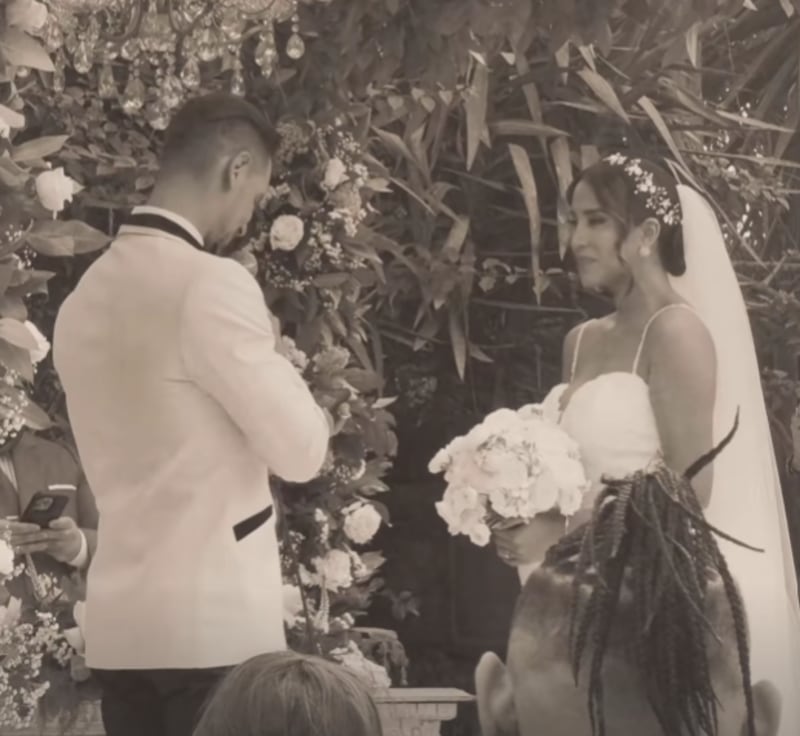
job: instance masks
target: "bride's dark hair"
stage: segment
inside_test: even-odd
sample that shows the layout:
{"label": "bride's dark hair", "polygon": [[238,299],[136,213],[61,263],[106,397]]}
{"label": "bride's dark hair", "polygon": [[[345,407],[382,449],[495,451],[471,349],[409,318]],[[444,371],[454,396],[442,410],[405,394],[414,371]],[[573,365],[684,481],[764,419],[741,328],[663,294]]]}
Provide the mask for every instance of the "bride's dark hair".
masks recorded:
{"label": "bride's dark hair", "polygon": [[609,481],[596,502],[592,519],[568,535],[550,549],[542,566],[529,577],[514,614],[514,628],[536,630],[553,620],[565,621],[570,660],[576,682],[583,671],[588,674],[589,713],[594,736],[604,736],[604,663],[608,654],[623,658],[635,669],[665,736],[713,736],[717,734],[717,703],[713,684],[742,688],[747,708],[748,736],[756,736],[745,610],[737,588],[714,536],[727,536],[708,525],[689,480],[728,443],[733,433],[680,477],[663,465],[649,472],[643,471],[621,481]]}
{"label": "bride's dark hair", "polygon": [[[661,226],[658,244],[658,250],[663,267],[670,275],[681,276],[686,270],[682,232],[679,221],[673,224],[666,223],[649,205],[647,196],[637,189],[637,180],[620,165],[604,159],[580,172],[567,191],[567,199],[571,204],[576,186],[582,181],[589,185],[603,210],[619,221],[623,229],[623,238],[631,227],[640,224],[650,217],[657,217]],[[660,166],[646,159],[637,159],[641,169],[651,175],[653,184],[665,191],[671,201],[679,207],[679,199],[675,178]]]}

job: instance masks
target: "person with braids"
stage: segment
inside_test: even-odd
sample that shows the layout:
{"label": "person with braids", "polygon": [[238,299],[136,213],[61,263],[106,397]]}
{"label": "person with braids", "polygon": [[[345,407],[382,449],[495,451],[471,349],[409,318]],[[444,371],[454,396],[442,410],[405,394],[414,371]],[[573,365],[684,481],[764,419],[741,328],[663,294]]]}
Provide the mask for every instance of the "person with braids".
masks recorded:
{"label": "person with braids", "polygon": [[745,614],[738,589],[689,482],[661,464],[622,480],[609,482],[602,491],[590,520],[566,535],[548,551],[543,564],[531,573],[518,600],[509,641],[507,667],[495,654],[484,654],[475,672],[482,736],[776,736],[780,720],[780,697],[770,681],[751,682]]}
{"label": "person with braids", "polygon": [[[548,394],[543,406],[579,444],[587,475],[595,486],[583,510],[568,523],[572,529],[585,521],[604,479],[622,479],[659,461],[679,475],[727,434],[739,412],[740,426],[729,447],[691,480],[708,522],[761,552],[720,541],[746,605],[753,675],[774,682],[784,702],[780,736],[800,735],[800,611],[792,551],[751,330],[745,304],[716,215],[708,201],[694,188],[677,184],[672,174],[650,161],[616,153],[580,172],[567,193],[572,215],[570,246],[583,287],[607,295],[614,304],[611,314],[579,325],[566,336],[563,354],[563,382]],[[564,533],[564,519],[552,514],[493,534],[500,558],[518,568],[523,582],[540,563],[546,550]]]}

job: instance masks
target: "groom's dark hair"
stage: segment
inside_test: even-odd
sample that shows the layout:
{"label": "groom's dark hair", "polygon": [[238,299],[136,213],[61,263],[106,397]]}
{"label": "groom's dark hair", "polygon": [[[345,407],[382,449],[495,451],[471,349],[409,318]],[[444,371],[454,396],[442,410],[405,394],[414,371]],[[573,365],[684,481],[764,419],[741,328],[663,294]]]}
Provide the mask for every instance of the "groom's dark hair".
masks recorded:
{"label": "groom's dark hair", "polygon": [[[640,472],[624,480],[609,482],[598,498],[591,521],[570,533],[548,551],[543,565],[528,578],[517,604],[511,631],[530,635],[517,640],[541,642],[559,657],[569,657],[574,677],[588,676],[589,711],[594,735],[604,735],[604,679],[607,675],[606,659],[621,661],[635,673],[665,734],[717,734],[717,688],[742,690],[747,706],[749,736],[755,736],[754,706],[750,677],[746,619],[743,603],[714,535],[721,533],[708,526],[689,480],[662,466],[651,472]],[[686,473],[690,478],[703,466],[698,462]],[[707,463],[716,451],[700,461]]]}
{"label": "groom's dark hair", "polygon": [[279,143],[279,136],[263,112],[243,98],[229,93],[217,92],[190,99],[177,111],[166,130],[161,156],[161,169],[185,168],[200,174],[220,155],[237,147],[247,146],[266,163],[275,156]]}

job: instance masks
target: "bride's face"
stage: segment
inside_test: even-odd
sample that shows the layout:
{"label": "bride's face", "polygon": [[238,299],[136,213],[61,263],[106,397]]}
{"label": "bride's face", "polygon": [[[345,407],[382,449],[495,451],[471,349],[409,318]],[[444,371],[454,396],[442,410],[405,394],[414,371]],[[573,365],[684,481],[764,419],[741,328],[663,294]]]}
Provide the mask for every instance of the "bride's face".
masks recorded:
{"label": "bride's face", "polygon": [[596,291],[614,293],[629,286],[632,277],[630,269],[621,257],[623,242],[623,229],[619,221],[610,213],[603,209],[590,185],[583,180],[576,185],[572,196],[570,221],[571,227],[570,248],[576,260],[579,278],[584,288]]}

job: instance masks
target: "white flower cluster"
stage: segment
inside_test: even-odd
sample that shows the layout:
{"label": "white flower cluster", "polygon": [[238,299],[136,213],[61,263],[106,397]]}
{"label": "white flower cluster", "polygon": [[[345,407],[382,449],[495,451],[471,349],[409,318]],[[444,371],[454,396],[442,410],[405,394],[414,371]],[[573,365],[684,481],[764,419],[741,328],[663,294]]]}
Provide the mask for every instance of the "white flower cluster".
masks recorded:
{"label": "white flower cluster", "polygon": [[344,532],[349,539],[356,544],[363,545],[371,541],[379,529],[383,519],[372,504],[356,502],[344,510]]}
{"label": "white flower cluster", "polygon": [[528,521],[540,513],[556,508],[567,517],[579,510],[589,487],[577,445],[552,418],[546,416],[540,405],[530,405],[519,410],[501,409],[490,414],[466,435],[456,438],[436,454],[429,464],[431,473],[443,473],[448,485],[441,501],[436,504],[437,513],[447,522],[450,534],[465,534],[479,547],[489,543],[491,523],[499,519]]}
{"label": "white flower cluster", "polygon": [[307,368],[309,361],[307,354],[298,348],[294,340],[287,336],[281,336],[281,348],[280,352],[288,359],[295,368],[302,372]]}
{"label": "white flower cluster", "polygon": [[65,639],[53,614],[38,612],[36,622],[12,623],[0,627],[0,651],[3,655],[0,665],[0,725],[20,729],[28,727],[36,714],[39,701],[49,689],[49,681],[42,678],[42,664],[45,656],[53,656],[59,664],[64,665],[69,659],[71,649]]}
{"label": "white flower cluster", "polygon": [[347,646],[332,650],[329,654],[347,669],[359,677],[368,687],[375,689],[390,688],[392,683],[388,673],[384,667],[368,659],[354,641],[350,641]]}
{"label": "white flower cluster", "polygon": [[679,203],[673,200],[666,188],[656,184],[652,172],[642,169],[642,160],[638,158],[629,158],[618,152],[605,157],[604,161],[614,166],[620,167],[635,181],[635,191],[645,198],[647,208],[666,225],[678,225],[681,221],[681,216]]}
{"label": "white flower cluster", "polygon": [[25,425],[25,410],[30,405],[30,400],[24,390],[19,387],[20,374],[12,369],[7,369],[2,380],[6,387],[0,391],[0,445],[15,437]]}

